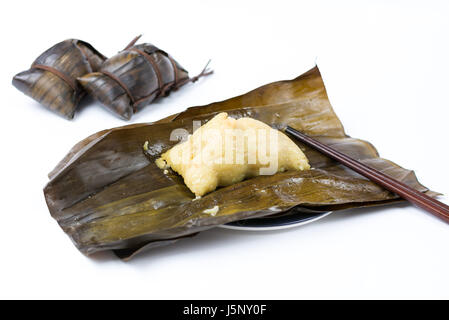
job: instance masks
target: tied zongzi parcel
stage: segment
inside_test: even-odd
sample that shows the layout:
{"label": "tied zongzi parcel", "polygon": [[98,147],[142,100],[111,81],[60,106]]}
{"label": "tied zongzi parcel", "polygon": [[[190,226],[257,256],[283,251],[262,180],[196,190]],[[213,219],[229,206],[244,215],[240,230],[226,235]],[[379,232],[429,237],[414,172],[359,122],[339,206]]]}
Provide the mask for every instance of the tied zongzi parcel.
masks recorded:
{"label": "tied zongzi parcel", "polygon": [[37,58],[33,63],[30,69],[22,72],[14,76],[12,83],[18,90],[29,96],[51,110],[68,119],[72,119],[79,102],[85,93],[82,87],[77,83],[77,78],[82,76],[99,70],[101,65],[107,58],[89,44],[83,41],[74,39],[70,39],[61,42],[48,49]]}
{"label": "tied zongzi parcel", "polygon": [[182,176],[187,187],[197,196],[202,196],[207,193],[213,191],[219,186],[228,186],[239,182],[247,178],[255,177],[259,175],[270,175],[288,170],[303,170],[310,169],[307,158],[298,146],[283,133],[274,129],[262,122],[248,117],[237,119],[229,117],[227,113],[220,113],[188,137],[187,141],[181,143],[164,153],[155,163],[162,169],[171,168]]}
{"label": "tied zongzi parcel", "polygon": [[170,92],[177,89],[190,82],[196,82],[200,77],[213,73],[205,68],[199,75],[190,78],[187,71],[174,59],[170,55],[153,45],[146,43],[137,45],[133,44],[141,37],[139,36],[122,51],[105,61],[98,72],[90,73],[78,78],[82,86],[105,107],[124,120],[129,120],[133,114],[159,97],[167,96]]}

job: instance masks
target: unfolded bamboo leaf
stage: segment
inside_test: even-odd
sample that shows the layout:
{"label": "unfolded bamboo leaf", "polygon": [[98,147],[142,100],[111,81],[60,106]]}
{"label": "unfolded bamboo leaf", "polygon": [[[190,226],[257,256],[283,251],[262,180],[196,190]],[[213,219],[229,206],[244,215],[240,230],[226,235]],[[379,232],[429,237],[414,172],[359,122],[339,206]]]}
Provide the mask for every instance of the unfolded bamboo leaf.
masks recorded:
{"label": "unfolded bamboo leaf", "polygon": [[[398,201],[398,197],[323,155],[298,143],[307,156],[313,169],[306,171],[278,173],[272,176],[260,176],[214,191],[193,202],[194,196],[184,184],[181,177],[171,171],[164,173],[153,161],[177,142],[170,140],[170,133],[177,128],[192,131],[193,120],[205,122],[223,110],[233,117],[252,117],[279,129],[289,125],[308,134],[340,151],[353,157],[421,191],[428,191],[417,180],[413,172],[402,168],[390,161],[380,158],[376,150],[369,142],[348,137],[330,104],[319,71],[317,67],[293,80],[272,83],[238,97],[205,106],[190,108],[179,114],[155,123],[133,125],[105,130],[89,137],[77,144],[49,175],[51,179],[44,190],[47,203],[52,215],[81,251],[87,254],[103,250],[113,250],[122,258],[129,257],[145,248],[169,243],[228,222],[276,214],[296,209],[300,206],[318,211],[333,210],[382,204]],[[209,214],[207,209],[219,206],[219,211],[214,215]],[[145,141],[149,141],[147,152],[142,147]]]}

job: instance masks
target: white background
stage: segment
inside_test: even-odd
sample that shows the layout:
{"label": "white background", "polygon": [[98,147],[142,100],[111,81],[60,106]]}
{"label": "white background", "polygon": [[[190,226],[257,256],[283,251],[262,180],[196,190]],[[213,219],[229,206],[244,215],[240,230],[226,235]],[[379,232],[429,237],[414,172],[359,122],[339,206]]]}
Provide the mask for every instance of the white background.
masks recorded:
{"label": "white background", "polygon": [[[273,81],[293,78],[319,64],[331,103],[350,135],[371,141],[383,156],[416,171],[421,182],[437,191],[449,193],[448,153],[449,6],[443,1],[358,1],[224,2],[220,4],[209,1],[42,1],[13,1],[3,6],[0,19],[1,35],[1,143],[0,298],[350,298],[449,298],[449,225],[422,211],[406,205],[338,212],[316,223],[290,230],[264,233],[249,233],[219,229],[208,231],[192,239],[146,253],[125,264],[107,252],[93,259],[81,255],[49,214],[41,191],[47,181],[46,175],[76,142],[101,129],[127,124],[95,103],[84,105],[71,122],[52,114],[11,86],[12,75],[27,68],[38,55],[52,45],[67,38],[79,38],[91,43],[108,57],[123,48],[134,36],[143,33],[142,41],[151,42],[168,52],[194,75],[200,71],[210,57],[215,74],[193,85],[187,86],[162,101],[149,106],[134,116],[131,122],[150,122],[186,108],[228,98]],[[449,203],[448,196],[440,198]]]}

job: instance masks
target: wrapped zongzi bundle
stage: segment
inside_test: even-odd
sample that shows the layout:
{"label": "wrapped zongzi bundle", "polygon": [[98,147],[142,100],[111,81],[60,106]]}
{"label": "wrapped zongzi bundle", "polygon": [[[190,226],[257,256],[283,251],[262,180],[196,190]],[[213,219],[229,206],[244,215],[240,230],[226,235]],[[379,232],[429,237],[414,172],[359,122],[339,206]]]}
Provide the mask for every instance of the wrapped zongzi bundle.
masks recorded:
{"label": "wrapped zongzi bundle", "polygon": [[107,108],[119,116],[124,119],[129,120],[136,111],[149,104],[158,97],[162,97],[168,95],[170,91],[175,90],[189,82],[195,82],[199,77],[212,73],[207,72],[205,68],[201,74],[192,78],[189,78],[188,72],[182,67],[167,53],[150,44],[129,45],[125,50],[106,60],[98,72],[88,74],[78,79],[81,84],[91,95],[95,97]]}
{"label": "wrapped zongzi bundle", "polygon": [[53,111],[68,119],[72,118],[80,100],[84,96],[85,92],[76,79],[86,74],[97,71],[106,58],[89,44],[83,41],[74,39],[68,39],[55,45],[40,55],[33,63],[31,68],[18,74],[14,77],[12,82],[15,87]]}

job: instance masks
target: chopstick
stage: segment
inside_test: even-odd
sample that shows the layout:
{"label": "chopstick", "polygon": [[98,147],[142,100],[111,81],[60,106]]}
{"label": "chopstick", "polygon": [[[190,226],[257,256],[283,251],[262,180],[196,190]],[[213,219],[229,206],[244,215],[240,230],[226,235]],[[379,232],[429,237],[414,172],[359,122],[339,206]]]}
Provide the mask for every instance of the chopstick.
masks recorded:
{"label": "chopstick", "polygon": [[395,179],[386,175],[381,172],[358,161],[304,134],[297,130],[287,126],[285,132],[296,138],[296,139],[317,150],[329,157],[339,162],[377,184],[407,200],[416,206],[421,208],[444,220],[449,223],[449,206],[437,200],[432,198],[424,193],[414,189]]}

